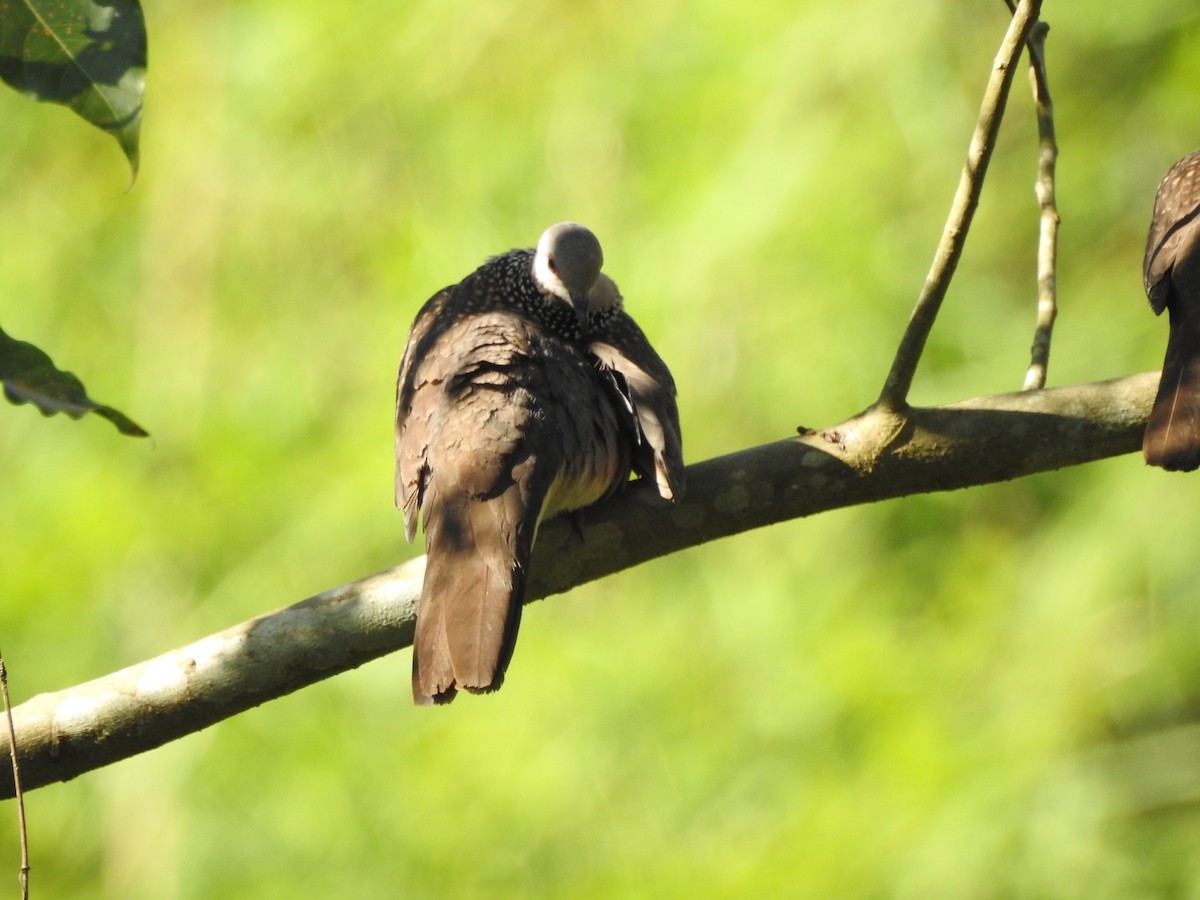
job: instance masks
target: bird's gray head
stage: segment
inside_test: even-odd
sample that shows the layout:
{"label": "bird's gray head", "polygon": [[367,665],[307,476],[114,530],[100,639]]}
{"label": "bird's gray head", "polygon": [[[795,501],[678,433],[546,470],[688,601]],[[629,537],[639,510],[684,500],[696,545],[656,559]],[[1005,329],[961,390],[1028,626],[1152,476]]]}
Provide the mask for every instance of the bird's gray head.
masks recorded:
{"label": "bird's gray head", "polygon": [[603,261],[603,255],[598,239],[590,230],[579,224],[567,222],[553,225],[544,232],[537,246],[533,269],[534,278],[543,290],[572,305],[582,328],[586,332],[589,296],[599,277]]}

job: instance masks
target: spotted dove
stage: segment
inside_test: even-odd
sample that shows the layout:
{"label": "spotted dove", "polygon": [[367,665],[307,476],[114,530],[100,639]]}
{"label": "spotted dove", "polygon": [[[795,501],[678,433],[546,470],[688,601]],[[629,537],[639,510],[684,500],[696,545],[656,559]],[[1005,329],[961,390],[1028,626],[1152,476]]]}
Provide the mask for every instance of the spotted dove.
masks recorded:
{"label": "spotted dove", "polygon": [[1158,187],[1144,260],[1144,285],[1153,311],[1159,315],[1165,308],[1169,314],[1169,336],[1160,384],[1144,435],[1143,452],[1147,463],[1170,470],[1191,471],[1200,466],[1200,150],[1176,162]]}
{"label": "spotted dove", "polygon": [[395,438],[397,506],[403,509],[408,541],[414,540],[419,510],[423,517],[427,557],[413,647],[413,695],[417,704],[449,703],[460,689],[485,693],[499,688],[514,650],[532,549],[540,522],[558,514],[588,506],[622,488],[633,471],[653,481],[663,499],[678,500],[685,486],[674,382],[665,364],[627,313],[615,283],[600,272],[603,260],[600,244],[590,230],[570,222],[548,228],[535,249],[518,249],[490,259],[465,279],[436,293],[417,314],[404,351],[398,376]]}

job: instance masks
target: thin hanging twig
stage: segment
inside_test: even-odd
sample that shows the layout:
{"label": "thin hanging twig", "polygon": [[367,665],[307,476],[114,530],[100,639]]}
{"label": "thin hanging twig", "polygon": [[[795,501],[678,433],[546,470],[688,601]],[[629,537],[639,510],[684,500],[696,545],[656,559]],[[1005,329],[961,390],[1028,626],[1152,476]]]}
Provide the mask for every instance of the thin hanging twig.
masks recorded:
{"label": "thin hanging twig", "polygon": [[930,270],[899,346],[876,406],[897,411],[904,411],[916,368],[962,252],[971,221],[975,212],[1013,78],[1017,59],[1040,12],[1041,0],[1020,0],[994,63],[992,74],[985,91],[980,113],[968,150],[967,158],[945,228]]}
{"label": "thin hanging twig", "polygon": [[19,872],[19,880],[21,900],[29,900],[28,878],[30,870],[25,812],[19,772],[16,735],[9,694],[7,672],[2,653],[0,653],[0,693],[8,728],[10,757],[12,766],[14,791],[16,802],[21,860]]}
{"label": "thin hanging twig", "polygon": [[1050,27],[1040,20],[1034,26],[1027,41],[1030,55],[1030,77],[1038,125],[1039,139],[1038,171],[1036,193],[1040,209],[1038,257],[1038,295],[1036,327],[1031,349],[1031,362],[1025,377],[1024,386],[1025,390],[1045,388],[1052,333],[1057,313],[1057,281],[1056,274],[1058,235],[1060,220],[1056,205],[1055,174],[1058,151],[1053,116],[1053,107],[1048,85],[1043,47]]}

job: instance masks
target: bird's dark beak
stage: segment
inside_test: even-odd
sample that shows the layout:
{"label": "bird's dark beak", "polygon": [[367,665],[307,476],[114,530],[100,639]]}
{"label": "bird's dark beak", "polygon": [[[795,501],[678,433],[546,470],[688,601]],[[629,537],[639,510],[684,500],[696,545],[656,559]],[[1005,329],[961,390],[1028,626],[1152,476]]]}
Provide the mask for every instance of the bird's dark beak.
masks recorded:
{"label": "bird's dark beak", "polygon": [[587,293],[579,292],[572,292],[570,295],[571,304],[575,311],[579,324],[581,332],[586,333],[588,329],[588,316],[589,298]]}

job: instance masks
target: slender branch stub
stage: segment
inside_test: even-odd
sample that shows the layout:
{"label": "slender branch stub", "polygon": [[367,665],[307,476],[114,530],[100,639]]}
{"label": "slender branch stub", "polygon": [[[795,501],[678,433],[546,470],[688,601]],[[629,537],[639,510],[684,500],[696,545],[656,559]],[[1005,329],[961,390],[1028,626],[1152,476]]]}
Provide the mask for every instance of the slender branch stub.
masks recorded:
{"label": "slender branch stub", "polygon": [[1031,348],[1031,361],[1025,377],[1024,389],[1033,390],[1045,388],[1053,328],[1057,313],[1057,282],[1056,275],[1058,235],[1060,220],[1056,204],[1055,174],[1058,151],[1044,53],[1044,43],[1050,27],[1039,20],[1033,28],[1028,39],[1030,58],[1030,78],[1038,124],[1039,140],[1038,169],[1035,190],[1040,209],[1037,288],[1038,296],[1035,332]]}

